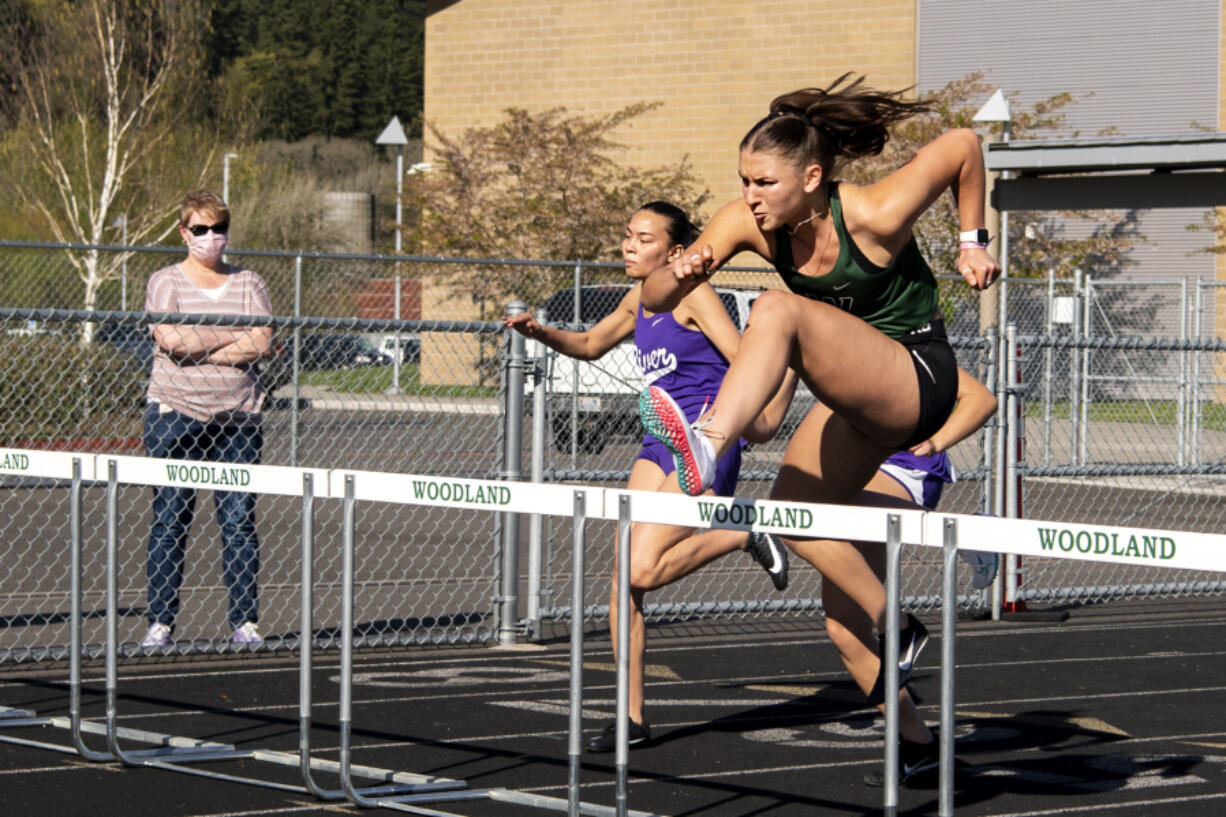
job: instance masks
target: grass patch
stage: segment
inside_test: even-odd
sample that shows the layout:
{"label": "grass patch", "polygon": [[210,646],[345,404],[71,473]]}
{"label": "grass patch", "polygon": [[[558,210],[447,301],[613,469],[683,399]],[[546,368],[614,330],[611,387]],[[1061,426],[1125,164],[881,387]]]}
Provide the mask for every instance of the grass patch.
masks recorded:
{"label": "grass patch", "polygon": [[[300,373],[302,385],[323,387],[335,393],[356,394],[382,394],[393,386],[393,366],[372,366],[335,370],[308,371]],[[399,387],[405,395],[493,398],[498,394],[496,387],[482,386],[441,385],[420,384],[420,365],[408,364],[401,367]]]}
{"label": "grass patch", "polygon": [[[1166,426],[1175,426],[1178,404],[1174,401],[1151,401],[1123,400],[1119,401],[1094,401],[1087,405],[1087,416],[1090,421],[1107,422],[1122,422]],[[1210,430],[1226,430],[1226,405],[1215,402],[1204,402],[1201,407],[1202,428]],[[1067,401],[1052,401],[1051,414],[1053,420],[1069,420],[1071,404]],[[1026,417],[1040,419],[1043,415],[1043,404],[1038,401],[1028,401],[1026,405]]]}

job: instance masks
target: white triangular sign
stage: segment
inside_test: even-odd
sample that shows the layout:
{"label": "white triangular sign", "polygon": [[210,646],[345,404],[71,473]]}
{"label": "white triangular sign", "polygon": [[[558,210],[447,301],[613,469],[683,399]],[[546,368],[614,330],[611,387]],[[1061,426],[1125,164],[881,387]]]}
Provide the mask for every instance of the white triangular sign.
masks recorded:
{"label": "white triangular sign", "polygon": [[404,145],[408,143],[407,137],[398,117],[393,115],[393,118],[380,134],[375,141],[378,144]]}
{"label": "white triangular sign", "polygon": [[990,122],[1010,122],[1010,106],[1008,101],[1004,96],[1002,90],[998,89],[995,92],[973,117],[973,121]]}

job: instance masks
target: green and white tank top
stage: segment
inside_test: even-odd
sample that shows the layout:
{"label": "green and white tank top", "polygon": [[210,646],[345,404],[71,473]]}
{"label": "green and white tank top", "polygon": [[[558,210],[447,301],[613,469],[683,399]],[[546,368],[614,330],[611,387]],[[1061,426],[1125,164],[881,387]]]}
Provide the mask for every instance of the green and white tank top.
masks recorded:
{"label": "green and white tank top", "polygon": [[891,338],[898,339],[926,325],[937,311],[939,301],[935,278],[912,236],[891,265],[883,267],[870,262],[854,243],[845,226],[837,182],[831,186],[830,197],[831,212],[840,247],[835,265],[829,273],[819,276],[806,275],[799,272],[793,260],[790,235],[784,227],[775,231],[775,267],[788,287],[798,295],[829,303],[864,320]]}

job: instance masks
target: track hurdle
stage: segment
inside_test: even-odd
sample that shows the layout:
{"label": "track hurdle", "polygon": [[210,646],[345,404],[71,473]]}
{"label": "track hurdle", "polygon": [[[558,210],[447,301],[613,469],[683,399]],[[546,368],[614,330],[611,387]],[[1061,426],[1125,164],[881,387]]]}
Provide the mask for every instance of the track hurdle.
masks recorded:
{"label": "track hurdle", "polygon": [[[117,726],[119,694],[117,670],[118,643],[117,542],[118,517],[117,490],[119,484],[186,487],[214,489],[212,472],[207,463],[134,457],[99,456],[96,476],[105,474],[107,489],[107,623],[106,656],[107,741],[112,756],[126,766],[143,766],[292,792],[306,791],[315,794],[309,773],[312,768],[335,768],[335,764],[322,763],[310,757],[309,750],[298,756],[289,753],[255,749],[237,749],[231,745],[198,740],[146,750],[125,750],[120,744],[121,733]],[[326,470],[254,465],[226,466],[242,468],[245,478],[245,488],[255,493],[303,497],[307,487],[317,482],[327,485]],[[305,769],[303,786],[195,768],[189,763],[249,759]],[[390,782],[379,791],[428,791],[465,787],[463,781],[365,768],[355,769],[353,773]],[[303,502],[303,542],[311,541],[314,529],[308,529],[310,503]],[[308,611],[312,605],[311,586],[303,587],[303,599]],[[310,652],[311,629],[300,635],[304,651]],[[309,677],[299,685],[309,691]],[[326,798],[331,793],[321,789],[318,794]],[[299,706],[309,712],[309,700]]]}
{"label": "track hurdle", "polygon": [[[119,484],[168,485],[166,465],[200,466],[195,462],[29,450],[5,450],[3,472],[30,478],[68,482],[70,526],[70,620],[69,717],[41,717],[31,711],[0,707],[0,727],[47,726],[68,730],[71,746],[0,734],[0,741],[76,755],[94,762],[117,762],[129,766],[144,766],[282,790],[316,794],[307,778],[301,786],[196,769],[185,764],[194,762],[246,759],[302,769],[305,779],[311,770],[339,772],[338,763],[310,757],[308,742],[300,754],[258,748],[238,750],[232,745],[117,726],[119,693],[117,667],[119,654],[117,584],[117,488]],[[107,620],[105,652],[107,667],[107,715],[105,725],[84,719],[81,712],[81,627],[82,623],[81,558],[83,542],[81,526],[81,489],[85,482],[104,482],[107,489]],[[304,541],[312,534],[308,512],[313,498],[305,493],[314,481],[327,486],[326,470],[243,465],[250,470],[251,486],[257,493],[304,494]],[[374,791],[427,791],[465,787],[464,781],[356,765],[349,772],[355,776],[384,782]],[[104,736],[108,750],[99,752],[85,745],[84,734]],[[157,748],[130,750],[120,745],[121,740],[152,744]],[[309,729],[309,676],[307,697],[300,701],[300,709],[308,713],[303,729]],[[307,611],[311,607],[311,584],[302,589]],[[309,669],[310,628],[302,641],[307,646],[305,666]],[[190,487],[211,488],[204,480],[198,480]],[[140,648],[128,648],[126,654],[140,654]],[[329,792],[322,789],[319,795],[326,798]]]}
{"label": "track hurdle", "polygon": [[[589,487],[340,470],[332,471],[330,493],[343,499],[342,625],[340,705],[339,709],[341,785],[351,803],[365,808],[382,808],[416,814],[447,815],[426,804],[483,799],[594,817],[657,817],[648,812],[628,812],[624,789],[624,767],[619,774],[617,805],[613,808],[579,801],[579,761],[581,750],[582,641],[583,635],[582,574],[584,535],[588,507],[603,508],[606,490]],[[427,505],[511,514],[530,513],[573,517],[576,555],[575,596],[579,602],[572,607],[570,667],[571,678],[568,735],[568,796],[564,799],[500,788],[471,789],[373,797],[356,790],[350,778],[353,716],[353,608],[356,511],[359,501]],[[625,685],[625,672],[619,672],[619,697]],[[628,554],[628,517],[625,523],[625,547]],[[619,751],[624,755],[626,750],[624,733]]]}
{"label": "track hurdle", "polygon": [[[719,497],[686,497],[661,492],[606,490],[606,515],[610,515],[610,504],[626,497],[633,505],[631,520],[692,527],[763,531],[804,538],[881,542],[886,546],[886,655],[897,655],[899,648],[899,624],[900,574],[902,545],[924,545],[926,511],[919,510],[892,509]],[[885,695],[885,731],[883,808],[887,817],[896,815],[898,795],[898,696]],[[885,689],[898,689],[898,662],[886,662]],[[624,673],[619,659],[619,696],[624,686]],[[627,565],[629,551],[627,534],[621,565]],[[619,753],[622,747],[622,713],[619,708]],[[628,573],[626,579],[619,578],[619,594],[623,580],[628,588]]]}
{"label": "track hurdle", "polygon": [[1084,524],[1067,522],[948,514],[929,512],[924,517],[923,545],[944,548],[940,726],[939,732],[941,761],[939,807],[939,817],[949,817],[954,814],[953,789],[953,739],[955,700],[953,669],[955,665],[956,554],[959,540],[974,542],[974,547],[1010,555],[1134,564],[1152,567],[1178,568],[1226,572],[1226,535]]}

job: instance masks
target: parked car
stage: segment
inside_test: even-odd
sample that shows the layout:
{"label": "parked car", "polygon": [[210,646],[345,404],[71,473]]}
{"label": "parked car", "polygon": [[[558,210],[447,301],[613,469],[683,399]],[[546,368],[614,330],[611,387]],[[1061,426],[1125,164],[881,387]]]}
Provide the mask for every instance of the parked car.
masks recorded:
{"label": "parked car", "polygon": [[[312,333],[302,332],[299,337],[301,351],[299,360],[300,370],[318,370],[345,369],[357,367],[391,365],[393,361],[392,356],[378,349],[365,335],[334,333]],[[294,337],[290,335],[284,339],[284,356],[292,361],[295,346]]]}
{"label": "parked car", "polygon": [[410,332],[392,333],[375,332],[364,335],[379,350],[389,356],[393,362],[396,357],[396,348],[399,343],[402,364],[415,364],[420,361],[421,349],[420,335]]}
{"label": "parked car", "polygon": [[103,321],[98,324],[94,336],[95,341],[108,346],[129,361],[132,366],[141,369],[147,378],[151,368],[154,350],[154,343],[147,324],[116,321]]}

